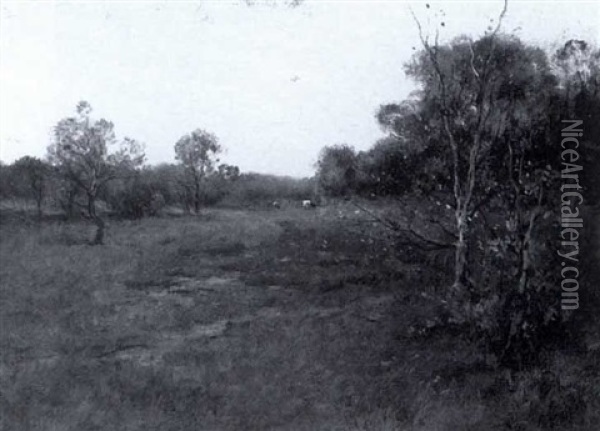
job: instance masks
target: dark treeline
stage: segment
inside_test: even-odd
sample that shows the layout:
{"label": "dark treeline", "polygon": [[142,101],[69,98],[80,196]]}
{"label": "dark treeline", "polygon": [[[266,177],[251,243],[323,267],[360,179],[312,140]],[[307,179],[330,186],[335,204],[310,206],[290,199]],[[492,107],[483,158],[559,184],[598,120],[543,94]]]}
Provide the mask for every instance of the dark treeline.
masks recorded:
{"label": "dark treeline", "polygon": [[[328,146],[322,150],[317,167],[318,182],[322,192],[332,196],[355,194],[365,196],[398,196],[408,193],[427,193],[437,190],[451,190],[453,186],[452,149],[446,142],[444,117],[452,118],[450,126],[459,146],[469,139],[480,117],[478,104],[482,105],[490,117],[485,120],[503,130],[482,130],[485,139],[496,139],[499,148],[493,148],[496,166],[485,164],[486,171],[499,168],[504,161],[502,152],[509,151],[506,142],[510,133],[545,131],[545,136],[537,135],[537,148],[546,145],[546,152],[557,169],[556,144],[560,139],[561,119],[582,119],[585,124],[585,150],[581,151],[583,159],[582,181],[585,185],[588,202],[596,202],[599,197],[593,185],[598,183],[598,150],[590,141],[598,132],[600,81],[600,51],[584,41],[570,40],[560,49],[549,55],[539,48],[525,44],[513,37],[499,35],[493,54],[488,61],[489,85],[477,98],[481,82],[471,73],[472,49],[480,50],[473,59],[481,63],[491,42],[486,38],[473,42],[461,36],[447,45],[436,48],[441,68],[454,67],[452,72],[448,71],[446,116],[442,115],[438,79],[426,51],[419,52],[405,68],[406,75],[421,85],[406,101],[381,106],[375,119],[390,135],[375,142],[368,151],[358,151],[346,144]],[[468,144],[460,148],[460,171],[468,167]]]}
{"label": "dark treeline", "polygon": [[[579,195],[563,196],[565,190],[580,192],[588,208],[598,204],[600,177],[600,149],[593,139],[599,135],[600,101],[600,52],[585,41],[571,39],[551,55],[514,37],[497,33],[499,25],[477,41],[461,36],[444,45],[433,44],[421,33],[422,47],[405,67],[406,74],[420,85],[408,100],[381,106],[376,116],[378,123],[390,134],[366,151],[358,152],[348,145],[334,145],[323,149],[318,164],[317,179],[321,189],[332,196],[395,197],[410,196],[443,203],[449,210],[442,219],[422,220],[419,233],[400,226],[393,220],[383,220],[389,228],[431,250],[447,247],[454,253],[451,287],[444,296],[445,312],[440,314],[440,322],[459,325],[465,332],[479,335],[488,349],[505,365],[520,367],[540,362],[542,348],[574,338],[565,336],[572,323],[568,309],[584,308],[597,311],[598,297],[588,288],[581,294],[561,292],[559,238],[561,214],[579,214]],[[578,134],[576,151],[563,154],[561,130],[571,125]],[[594,282],[593,268],[581,268],[579,283],[591,286]],[[581,255],[595,256],[595,251],[590,238],[581,240]],[[438,236],[423,237],[438,231],[441,226],[452,240],[442,245]]]}

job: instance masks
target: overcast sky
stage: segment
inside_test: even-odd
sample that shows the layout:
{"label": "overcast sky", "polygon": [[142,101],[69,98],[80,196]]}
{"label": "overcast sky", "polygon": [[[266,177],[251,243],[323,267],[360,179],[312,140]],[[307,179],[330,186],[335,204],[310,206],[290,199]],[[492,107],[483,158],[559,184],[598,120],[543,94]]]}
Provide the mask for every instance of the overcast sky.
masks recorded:
{"label": "overcast sky", "polygon": [[[261,6],[248,7],[242,2],[73,1],[69,2],[39,1],[31,2],[2,0],[0,30],[0,159],[8,163],[25,154],[44,157],[54,123],[73,112],[78,100],[88,100],[94,109],[93,115],[114,121],[118,137],[129,136],[145,143],[149,163],[174,161],[173,145],[179,137],[199,127],[216,134],[227,151],[222,160],[250,171],[300,176],[311,175],[321,147],[344,142],[364,150],[384,135],[373,118],[380,104],[404,99],[414,86],[405,78],[402,67],[418,45],[418,35],[406,1],[309,1],[296,8]],[[574,37],[599,43],[600,3],[567,1],[510,1],[503,30],[549,48]],[[502,8],[502,1],[465,2],[461,1],[431,2],[428,10],[424,1],[409,3],[428,29],[444,20],[442,40],[462,34],[480,35]]]}

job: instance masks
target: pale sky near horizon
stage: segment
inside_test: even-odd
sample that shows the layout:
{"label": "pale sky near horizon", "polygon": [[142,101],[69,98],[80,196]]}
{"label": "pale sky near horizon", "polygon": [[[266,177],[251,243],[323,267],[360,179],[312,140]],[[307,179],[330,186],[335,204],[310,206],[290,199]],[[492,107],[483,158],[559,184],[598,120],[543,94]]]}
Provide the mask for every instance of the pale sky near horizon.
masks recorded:
{"label": "pale sky near horizon", "polygon": [[[173,146],[180,136],[200,127],[216,134],[227,151],[220,159],[248,171],[297,176],[311,176],[321,147],[343,142],[364,150],[385,135],[373,118],[380,104],[403,100],[414,87],[404,74],[403,65],[419,45],[417,30],[408,10],[409,3],[427,30],[444,20],[441,41],[463,34],[481,36],[492,18],[497,18],[503,1],[350,1],[307,1],[295,8],[256,5],[250,8],[241,2],[190,1],[1,1],[0,9],[0,160],[8,163],[24,155],[43,157],[56,121],[73,114],[78,100],[88,100],[94,109],[93,115],[114,121],[118,137],[128,136],[145,143],[148,163],[174,162]],[[572,37],[600,44],[600,1],[510,1],[503,30],[551,50]]]}

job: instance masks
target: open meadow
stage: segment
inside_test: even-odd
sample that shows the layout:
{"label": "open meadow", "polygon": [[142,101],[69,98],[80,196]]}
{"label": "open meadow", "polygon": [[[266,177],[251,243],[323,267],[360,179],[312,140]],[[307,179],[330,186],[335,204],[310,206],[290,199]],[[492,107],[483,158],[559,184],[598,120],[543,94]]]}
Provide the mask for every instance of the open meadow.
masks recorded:
{"label": "open meadow", "polygon": [[[442,265],[391,248],[368,217],[342,206],[279,211],[211,209],[194,216],[108,222],[105,246],[95,247],[86,244],[93,230],[89,224],[52,222],[27,227],[5,218],[0,228],[1,289],[0,374],[0,430],[47,430],[442,430],[543,429],[546,422],[570,424],[558,429],[592,429],[598,406],[581,404],[581,394],[573,389],[585,372],[590,376],[600,356],[591,357],[588,370],[581,369],[581,360],[558,354],[553,364],[570,378],[559,389],[562,404],[546,404],[535,395],[536,373],[502,374],[465,338],[434,326],[436,302],[432,293],[446,278]],[[531,402],[537,402],[538,427],[522,427],[531,419]],[[579,415],[579,428],[571,428],[574,415]]]}

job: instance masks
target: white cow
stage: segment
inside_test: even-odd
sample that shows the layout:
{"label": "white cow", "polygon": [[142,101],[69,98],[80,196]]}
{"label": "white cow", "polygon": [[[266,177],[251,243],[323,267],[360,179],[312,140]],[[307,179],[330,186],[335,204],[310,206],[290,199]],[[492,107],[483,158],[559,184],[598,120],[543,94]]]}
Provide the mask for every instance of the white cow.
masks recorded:
{"label": "white cow", "polygon": [[303,200],[302,202],[302,206],[303,208],[307,208],[316,207],[316,204],[310,200]]}

